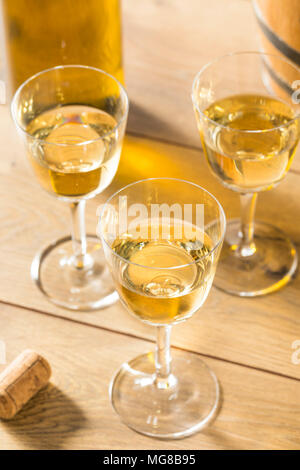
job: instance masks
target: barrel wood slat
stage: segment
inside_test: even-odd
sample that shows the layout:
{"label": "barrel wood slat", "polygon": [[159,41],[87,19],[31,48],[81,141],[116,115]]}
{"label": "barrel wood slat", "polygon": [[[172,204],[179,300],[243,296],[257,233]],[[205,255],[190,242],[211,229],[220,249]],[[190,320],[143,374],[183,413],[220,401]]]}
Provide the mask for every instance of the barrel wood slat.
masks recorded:
{"label": "barrel wood slat", "polygon": [[[2,268],[0,274],[0,300],[76,320],[146,338],[153,338],[154,331],[129,315],[119,303],[107,309],[91,313],[78,313],[60,309],[45,300],[32,283],[29,273],[31,261],[38,248],[50,241],[67,233],[69,229],[68,208],[62,203],[44,193],[39,187],[29,170],[25,168],[25,159],[22,150],[13,145],[6,147],[7,157],[13,164],[8,172],[6,167],[0,174],[1,199],[1,250]],[[299,378],[300,368],[291,363],[292,342],[300,337],[300,322],[298,313],[300,305],[299,290],[300,281],[298,275],[296,280],[280,292],[258,299],[241,299],[224,294],[213,288],[203,309],[184,325],[174,329],[173,343],[180,347],[188,348],[201,353]],[[96,212],[98,204],[116,189],[132,181],[149,176],[167,176],[182,177],[205,186],[221,200],[228,216],[238,216],[238,197],[221,186],[210,173],[200,151],[127,136],[118,174],[106,194],[88,203],[87,220],[88,231],[94,233],[96,228]],[[295,223],[299,215],[299,176],[290,173],[282,184],[275,190],[261,195],[258,207],[258,215],[262,220],[275,221],[300,245],[299,225]],[[6,130],[9,137],[10,129],[8,125]],[[282,210],[278,218],[278,207]]]}
{"label": "barrel wood slat", "polygon": [[[284,61],[280,62],[270,58],[268,64],[270,75],[270,81],[274,89],[280,94],[281,90],[299,89],[300,77],[300,31],[299,27],[300,21],[300,3],[296,0],[278,0],[276,3],[276,8],[274,8],[274,3],[270,0],[254,0],[253,4],[260,34],[261,47],[265,52],[279,56],[285,59],[289,59],[294,65],[298,66],[298,70],[291,66],[287,65]],[[294,97],[299,98],[299,93]]]}
{"label": "barrel wood slat", "polygon": [[158,441],[135,433],[122,424],[110,405],[108,394],[108,388],[112,375],[124,360],[154,347],[145,341],[60,319],[55,319],[45,315],[37,315],[21,308],[11,307],[0,304],[0,337],[6,344],[8,362],[29,346],[48,359],[53,371],[51,383],[25,406],[23,410],[12,420],[7,422],[0,421],[0,449],[154,449],[296,449],[300,449],[300,426],[298,400],[300,392],[300,381],[285,378],[212,359],[205,359],[218,375],[222,387],[223,399],[220,413],[214,423],[206,430],[182,441]]}
{"label": "barrel wood slat", "polygon": [[291,60],[300,67],[300,33],[299,29],[300,15],[300,6],[298,0],[277,0],[275,9],[273,0],[254,0],[254,8],[256,17],[263,34],[277,49],[277,51],[287,58]]}

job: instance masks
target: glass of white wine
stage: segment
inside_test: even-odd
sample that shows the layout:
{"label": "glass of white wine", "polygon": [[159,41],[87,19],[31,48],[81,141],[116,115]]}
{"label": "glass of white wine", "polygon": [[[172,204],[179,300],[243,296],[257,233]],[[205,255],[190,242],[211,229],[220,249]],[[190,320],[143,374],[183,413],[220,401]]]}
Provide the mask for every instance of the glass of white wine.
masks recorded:
{"label": "glass of white wine", "polygon": [[[295,65],[283,58],[258,52],[242,52],[227,55],[212,62],[203,67],[194,79],[192,97],[195,114],[205,155],[211,171],[224,186],[240,194],[241,218],[228,221],[226,236],[215,281],[216,286],[229,293],[241,296],[255,296],[270,293],[285,285],[296,271],[297,263],[297,253],[294,245],[286,235],[273,225],[261,222],[254,222],[255,207],[258,192],[271,189],[283,179],[290,167],[298,145],[300,133],[300,105],[296,98],[295,87],[300,71]],[[278,209],[278,218],[284,209],[283,203]]]}
{"label": "glass of white wine", "polygon": [[76,65],[54,67],[36,74],[21,85],[16,92],[11,106],[14,122],[25,143],[27,155],[35,175],[42,188],[52,195],[69,204],[71,211],[72,235],[56,240],[35,256],[31,268],[31,276],[46,297],[59,306],[75,310],[90,310],[105,307],[118,299],[103,254],[99,240],[96,236],[86,236],[84,215],[86,200],[93,197],[104,190],[111,182],[117,171],[128,112],[128,99],[125,89],[115,78],[103,71],[92,67]]}
{"label": "glass of white wine", "polygon": [[99,223],[99,230],[106,258],[111,270],[121,301],[134,316],[145,323],[157,327],[157,345],[155,353],[150,352],[137,357],[123,364],[111,384],[111,399],[114,407],[124,423],[140,433],[159,438],[179,438],[187,436],[203,428],[215,417],[219,402],[219,385],[213,372],[194,354],[177,349],[170,355],[170,336],[171,326],[187,320],[204,304],[211,287],[225,231],[225,215],[218,201],[204,189],[193,183],[171,178],[155,178],[136,182],[125,187],[111,197],[103,207]]}

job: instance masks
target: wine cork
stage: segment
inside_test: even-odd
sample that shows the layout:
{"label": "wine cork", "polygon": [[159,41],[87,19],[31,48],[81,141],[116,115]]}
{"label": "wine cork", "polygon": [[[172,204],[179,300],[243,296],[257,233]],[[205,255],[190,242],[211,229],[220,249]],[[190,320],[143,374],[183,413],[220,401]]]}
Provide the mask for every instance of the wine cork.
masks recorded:
{"label": "wine cork", "polygon": [[25,350],[0,374],[0,418],[8,420],[14,417],[27,402],[40,390],[47,385],[51,375],[51,369],[49,364],[44,358],[34,351],[30,350]]}

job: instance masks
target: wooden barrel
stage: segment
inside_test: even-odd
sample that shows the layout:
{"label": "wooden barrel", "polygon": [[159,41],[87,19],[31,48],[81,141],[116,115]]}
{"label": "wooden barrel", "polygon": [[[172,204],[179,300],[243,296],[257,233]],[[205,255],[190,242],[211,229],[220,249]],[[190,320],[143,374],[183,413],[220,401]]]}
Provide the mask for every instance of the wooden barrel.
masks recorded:
{"label": "wooden barrel", "polygon": [[[258,23],[260,32],[261,45],[264,52],[283,57],[287,59],[300,68],[300,0],[253,0],[254,9]],[[269,74],[274,85],[290,91],[295,80],[300,80],[300,75],[298,70],[282,61],[270,58],[267,65],[269,69]]]}

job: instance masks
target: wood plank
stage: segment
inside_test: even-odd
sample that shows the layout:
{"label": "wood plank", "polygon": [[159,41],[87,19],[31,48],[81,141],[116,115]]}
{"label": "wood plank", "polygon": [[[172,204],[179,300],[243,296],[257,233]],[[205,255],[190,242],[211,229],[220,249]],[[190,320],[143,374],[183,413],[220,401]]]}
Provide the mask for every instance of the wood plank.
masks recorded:
{"label": "wood plank", "polygon": [[121,334],[113,333],[44,315],[38,315],[22,309],[0,305],[0,338],[7,343],[7,361],[11,360],[25,348],[34,348],[48,358],[53,369],[51,384],[39,394],[10,422],[0,422],[0,449],[189,449],[300,449],[300,430],[299,407],[300,381],[285,378],[212,359],[206,360],[218,376],[222,387],[223,401],[220,413],[210,428],[182,441],[158,441],[135,433],[122,425],[109,403],[108,388],[112,375],[124,361],[153,348],[148,342],[127,337]]}
{"label": "wood plank", "polygon": [[[37,249],[56,238],[68,233],[69,223],[67,207],[42,191],[29,171],[24,168],[25,157],[22,148],[16,142],[16,137],[10,121],[0,116],[4,166],[0,168],[0,210],[1,218],[0,235],[1,245],[0,300],[88,323],[148,338],[152,338],[155,331],[130,316],[119,303],[108,309],[92,313],[75,313],[60,309],[46,301],[32,283],[29,275],[30,263]],[[278,293],[255,299],[239,299],[212,289],[207,302],[199,314],[174,330],[173,342],[178,346],[231,361],[274,371],[294,377],[300,377],[300,368],[291,363],[292,341],[300,338],[300,324],[299,313],[300,301],[299,290],[300,280],[298,275],[295,281]],[[182,177],[200,184],[213,192],[222,202],[228,217],[238,215],[238,199],[234,193],[223,188],[210,174],[201,152],[147,140],[127,137],[118,174],[110,188],[103,195],[88,203],[87,227],[94,234],[96,227],[96,211],[98,204],[116,189],[132,181],[149,176],[167,176]],[[299,213],[299,177],[290,173],[282,184],[276,189],[260,196],[258,207],[258,217],[269,222],[274,221],[292,237],[299,247],[300,242]]]}
{"label": "wood plank", "polygon": [[199,0],[187,3],[180,0],[164,0],[147,2],[146,5],[138,0],[124,0],[123,5],[124,51],[126,82],[131,103],[131,112],[129,120],[129,130],[172,141],[196,146],[200,145],[195,127],[190,95],[193,78],[204,64],[216,57],[237,50],[251,50],[257,47],[255,19],[249,3],[238,0],[210,0]]}
{"label": "wood plank", "polygon": [[[126,84],[131,101],[128,126],[129,131],[139,134],[189,146],[200,147],[200,143],[191,102],[191,89],[194,76],[206,63],[215,58],[234,51],[259,50],[259,41],[256,22],[250,1],[232,0],[200,0],[189,2],[182,2],[182,0],[163,0],[144,3],[137,0],[123,0],[124,53]],[[291,167],[300,173],[300,149]]]}

